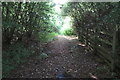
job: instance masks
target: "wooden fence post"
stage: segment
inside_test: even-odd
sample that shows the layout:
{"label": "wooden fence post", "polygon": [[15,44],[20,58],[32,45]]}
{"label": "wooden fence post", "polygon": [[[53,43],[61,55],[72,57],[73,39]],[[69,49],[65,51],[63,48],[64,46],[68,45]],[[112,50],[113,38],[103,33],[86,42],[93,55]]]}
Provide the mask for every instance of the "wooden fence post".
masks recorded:
{"label": "wooden fence post", "polygon": [[112,58],[111,69],[113,73],[115,70],[115,65],[116,53],[116,42],[117,38],[116,35],[117,31],[115,30],[113,34],[113,39],[112,52]]}
{"label": "wooden fence post", "polygon": [[96,50],[97,44],[97,34],[98,36],[97,31],[97,27],[95,27],[94,30],[94,54],[97,55],[97,48]]}
{"label": "wooden fence post", "polygon": [[86,37],[85,45],[88,46],[88,28],[86,28],[86,32],[85,39]]}

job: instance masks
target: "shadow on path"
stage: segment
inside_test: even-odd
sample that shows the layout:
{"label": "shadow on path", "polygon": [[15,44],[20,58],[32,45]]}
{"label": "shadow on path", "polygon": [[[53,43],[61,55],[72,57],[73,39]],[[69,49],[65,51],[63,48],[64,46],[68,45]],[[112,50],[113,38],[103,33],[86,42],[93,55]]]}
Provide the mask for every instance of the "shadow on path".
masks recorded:
{"label": "shadow on path", "polygon": [[78,78],[90,78],[90,74],[94,74],[96,76],[100,77],[107,78],[111,77],[109,71],[104,69],[99,70],[99,68],[103,67],[103,65],[98,63],[94,59],[95,56],[90,52],[85,53],[85,46],[80,44],[76,37],[72,36],[66,36],[58,35],[60,36],[56,36],[54,41],[51,42],[46,45],[44,53],[45,52],[48,56],[48,58],[42,60],[37,57],[40,55],[35,56],[34,59],[29,60],[26,64],[19,67],[19,71],[18,69],[16,73],[15,71],[11,77],[24,78],[55,78],[56,75],[61,73],[66,72],[72,75],[73,77]]}

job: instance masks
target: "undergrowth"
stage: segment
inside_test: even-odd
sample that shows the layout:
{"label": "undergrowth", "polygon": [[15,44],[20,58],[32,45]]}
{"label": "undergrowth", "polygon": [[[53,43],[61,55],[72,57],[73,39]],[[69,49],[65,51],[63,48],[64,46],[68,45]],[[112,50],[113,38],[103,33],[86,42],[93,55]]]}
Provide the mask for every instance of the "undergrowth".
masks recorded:
{"label": "undergrowth", "polygon": [[68,29],[64,31],[63,32],[64,35],[69,35],[67,36],[74,35],[75,35],[74,29],[70,28],[71,29]]}
{"label": "undergrowth", "polygon": [[[13,45],[10,45],[9,48],[8,48],[4,50],[3,49],[2,62],[3,72],[2,70],[3,74],[2,72],[2,77],[4,78],[10,75],[11,71],[15,69],[18,65],[19,64],[26,62],[25,59],[25,58],[29,57],[29,56],[34,54],[35,53],[34,48],[35,47],[30,47],[26,48],[22,42],[20,42]],[[41,42],[48,42],[53,40],[56,35],[58,35],[58,34],[54,32],[50,33],[46,32],[42,33],[39,32],[38,36],[37,34],[37,39]]]}
{"label": "undergrowth", "polygon": [[56,35],[58,35],[58,34],[54,32],[50,33],[46,32],[41,33],[43,32],[39,32],[37,36],[39,37],[37,37],[39,41],[44,42],[48,42],[53,40]]}
{"label": "undergrowth", "polygon": [[33,55],[35,52],[34,53],[34,48],[33,47],[25,48],[23,44],[24,43],[18,43],[14,45],[12,45],[9,47],[10,48],[4,51],[3,49],[2,61],[2,65],[3,71],[2,70],[3,73],[2,74],[3,78],[9,76],[10,72],[15,69],[18,64],[25,62],[25,58],[31,56],[29,55]]}

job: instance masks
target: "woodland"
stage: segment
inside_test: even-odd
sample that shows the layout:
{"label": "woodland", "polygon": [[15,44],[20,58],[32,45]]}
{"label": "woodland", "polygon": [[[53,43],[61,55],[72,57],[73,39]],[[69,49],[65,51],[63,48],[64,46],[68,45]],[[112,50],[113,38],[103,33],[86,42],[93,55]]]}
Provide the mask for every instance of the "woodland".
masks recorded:
{"label": "woodland", "polygon": [[97,80],[100,78],[120,78],[120,2],[64,2],[66,3],[53,2],[2,2],[1,11],[2,9],[2,77],[5,78],[94,78]]}

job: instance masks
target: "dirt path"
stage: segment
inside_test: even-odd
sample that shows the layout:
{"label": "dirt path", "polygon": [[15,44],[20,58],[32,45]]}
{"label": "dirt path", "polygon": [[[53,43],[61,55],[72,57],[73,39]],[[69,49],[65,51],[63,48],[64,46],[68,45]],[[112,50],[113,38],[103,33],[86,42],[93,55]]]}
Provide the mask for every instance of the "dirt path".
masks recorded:
{"label": "dirt path", "polygon": [[99,63],[94,60],[95,59],[92,53],[88,52],[86,54],[85,49],[85,47],[81,45],[75,37],[61,36],[57,36],[54,41],[53,41],[47,45],[44,51],[48,56],[48,58],[44,59],[39,59],[39,55],[35,56],[29,60],[26,64],[22,65],[17,68],[16,72],[14,71],[11,77],[29,78],[55,78],[56,75],[61,73],[66,72],[76,78],[90,78],[90,74],[93,74],[98,77],[108,78],[111,77],[110,73],[106,66],[103,65]]}

